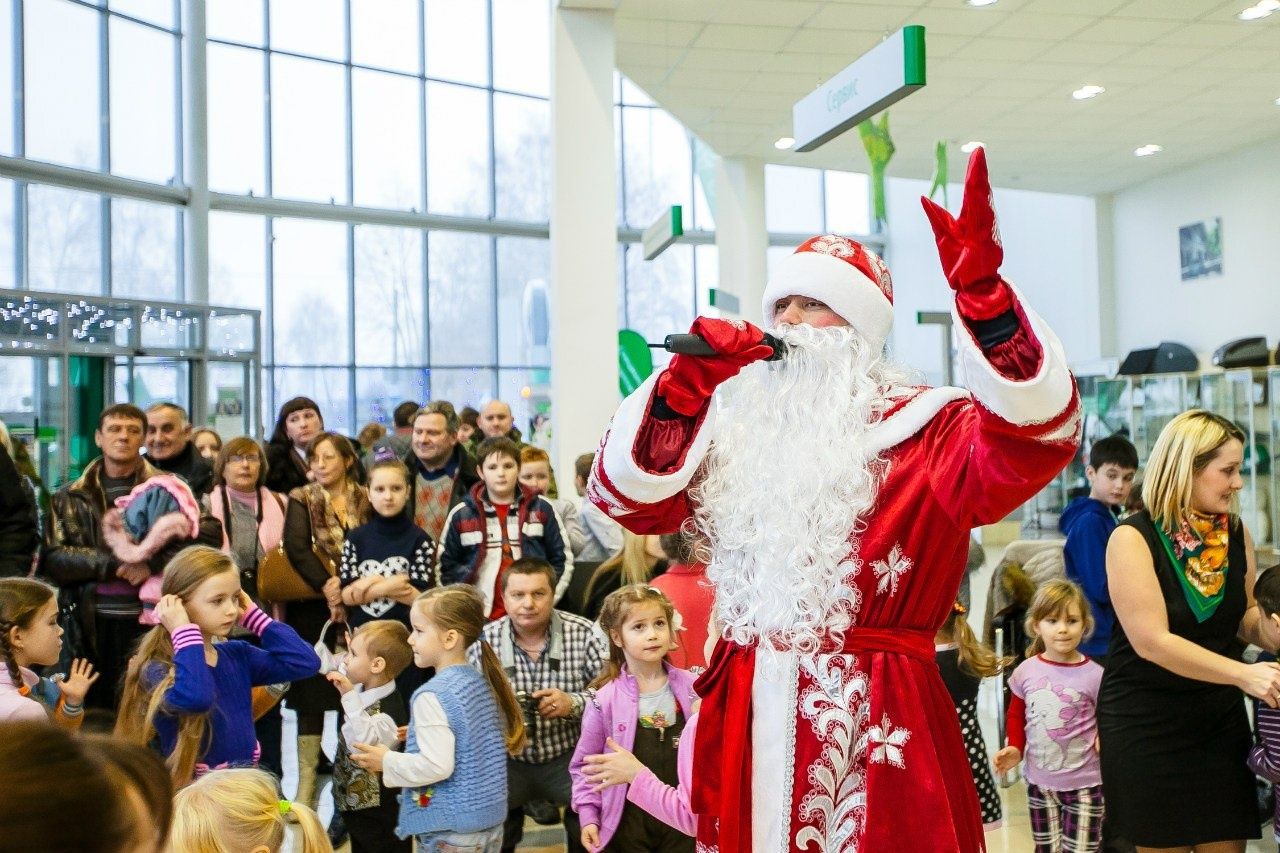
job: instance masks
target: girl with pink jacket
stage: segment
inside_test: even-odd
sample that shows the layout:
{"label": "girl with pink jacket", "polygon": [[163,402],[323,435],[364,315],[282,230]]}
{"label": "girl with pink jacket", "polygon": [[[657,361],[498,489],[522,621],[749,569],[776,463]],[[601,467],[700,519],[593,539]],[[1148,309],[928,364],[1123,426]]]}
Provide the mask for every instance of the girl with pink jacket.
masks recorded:
{"label": "girl with pink jacket", "polygon": [[[673,644],[672,626],[674,619],[673,606],[658,589],[632,584],[609,595],[600,614],[600,624],[610,637],[610,658],[592,687],[599,689],[584,713],[582,732],[569,769],[573,780],[572,805],[582,824],[582,844],[588,851],[661,849],[673,853],[694,853],[694,840],[683,826],[673,826],[636,804],[629,792],[634,784],[641,798],[665,795],[658,789],[679,784],[679,777],[689,778],[692,750],[681,749],[694,708],[693,673],[671,666],[665,659]],[[633,784],[616,784],[607,771],[598,774],[586,760],[608,749],[629,751],[651,772],[636,776]],[[679,794],[672,786],[670,790],[678,802]]]}

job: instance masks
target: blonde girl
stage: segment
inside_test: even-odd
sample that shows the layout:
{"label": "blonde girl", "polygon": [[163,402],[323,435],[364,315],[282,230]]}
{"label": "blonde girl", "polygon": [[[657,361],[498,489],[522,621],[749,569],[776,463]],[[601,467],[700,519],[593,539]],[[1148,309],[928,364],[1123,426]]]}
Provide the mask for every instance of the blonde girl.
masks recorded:
{"label": "blonde girl", "polygon": [[628,785],[592,772],[586,758],[617,749],[629,751],[666,786],[678,787],[678,744],[695,702],[692,673],[673,666],[665,659],[673,644],[674,608],[658,589],[633,583],[610,594],[605,600],[599,620],[610,641],[610,655],[597,679],[590,686],[598,691],[585,708],[580,739],[570,764],[572,805],[582,824],[582,845],[590,852],[605,849],[612,841],[629,850],[632,845],[650,843],[656,849],[677,853],[694,851],[694,839],[663,823],[627,799]]}
{"label": "blonde girl", "polygon": [[1204,410],[1191,410],[1172,419],[1159,434],[1144,467],[1142,495],[1145,508],[1121,521],[1108,540],[1106,560],[1108,588],[1118,622],[1111,639],[1099,712],[1109,825],[1139,848],[1193,848],[1199,853],[1235,853],[1260,834],[1254,778],[1244,765],[1253,742],[1241,692],[1276,708],[1280,703],[1280,666],[1273,662],[1243,663],[1243,644],[1266,645],[1253,595],[1257,565],[1252,537],[1237,513],[1236,495],[1243,486],[1244,434],[1235,423]]}
{"label": "blonde girl", "polygon": [[[192,546],[179,553],[165,568],[156,614],[161,622],[141,638],[127,672],[115,730],[117,736],[142,745],[157,740],[175,785],[180,786],[212,768],[256,765],[259,749],[254,734],[251,688],[290,681],[318,672],[319,660],[313,649],[293,629],[266,616],[241,589],[239,571],[227,554],[206,546]],[[258,636],[262,647],[226,637],[238,623]]]}
{"label": "blonde girl", "polygon": [[[480,636],[486,621],[484,600],[473,585],[455,584],[422,592],[409,611],[412,629],[409,639],[417,668],[436,668],[436,675],[413,694],[404,752],[393,752],[386,746],[352,743],[352,760],[367,771],[381,772],[386,786],[402,788],[397,835],[401,838],[415,837],[418,853],[462,849],[495,853],[501,850],[507,798],[506,761],[524,748],[525,732],[521,709],[494,652]],[[479,641],[482,673],[468,664],[467,649]]]}
{"label": "blonde girl", "polygon": [[966,619],[967,609],[958,600],[935,636],[935,655],[943,681],[956,707],[973,779],[977,790],[984,828],[989,829],[998,826],[1002,819],[1002,808],[992,772],[990,759],[977,716],[977,698],[982,679],[998,674],[1012,659],[999,659],[992,650],[976,638]]}
{"label": "blonde girl", "polygon": [[58,607],[55,589],[42,581],[25,578],[0,579],[0,689],[0,721],[24,719],[46,719],[51,713],[56,722],[65,728],[78,729],[83,721],[83,702],[88,690],[99,677],[88,660],[73,660],[68,677],[57,676],[52,680],[37,676],[31,667],[53,665],[58,661],[62,647],[63,630],[58,624]]}
{"label": "blonde girl", "polygon": [[1007,745],[995,755],[996,772],[1005,773],[1025,758],[1027,793],[1036,853],[1093,853],[1101,849],[1104,802],[1098,751],[1097,703],[1104,670],[1078,650],[1079,642],[1093,630],[1093,620],[1082,589],[1067,580],[1051,580],[1039,586],[1026,617],[1026,632],[1033,639],[1028,649],[1029,657],[1016,668],[1008,681],[1012,695],[1007,718]]}
{"label": "blonde girl", "polygon": [[174,815],[170,838],[169,853],[282,853],[286,848],[286,826],[291,818],[296,825],[296,841],[291,849],[297,853],[333,853],[325,830],[315,812],[307,806],[281,799],[275,779],[261,770],[244,768],[214,770],[179,792],[174,799]]}
{"label": "blonde girl", "polygon": [[[634,534],[624,530],[622,550],[600,564],[589,579],[582,598],[584,604],[583,615],[591,619],[598,619],[606,597],[623,586],[635,584],[647,584],[657,571],[664,558],[658,536]],[[661,567],[665,572],[665,565]]]}

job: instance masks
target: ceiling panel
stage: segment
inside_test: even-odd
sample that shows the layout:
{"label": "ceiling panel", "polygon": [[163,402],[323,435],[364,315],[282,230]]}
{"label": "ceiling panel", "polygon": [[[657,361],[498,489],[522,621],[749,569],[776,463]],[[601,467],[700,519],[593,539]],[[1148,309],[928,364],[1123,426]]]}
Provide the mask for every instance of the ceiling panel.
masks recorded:
{"label": "ceiling panel", "polygon": [[[778,152],[771,143],[790,128],[791,107],[800,98],[902,25],[916,23],[926,26],[930,84],[890,109],[896,152],[889,174],[928,179],[934,166],[933,144],[981,139],[988,144],[994,181],[1029,189],[1086,194],[1108,192],[1262,139],[1280,137],[1280,70],[1280,14],[1253,23],[1235,20],[1247,0],[1006,0],[984,8],[968,8],[959,0],[620,0],[616,23],[618,68],[719,153],[788,164],[866,170],[867,163],[856,134],[851,132],[811,153]],[[1108,92],[1092,101],[1074,101],[1070,92],[1087,82],[1104,85]],[[1165,146],[1164,153],[1136,159],[1132,149],[1147,142]]]}

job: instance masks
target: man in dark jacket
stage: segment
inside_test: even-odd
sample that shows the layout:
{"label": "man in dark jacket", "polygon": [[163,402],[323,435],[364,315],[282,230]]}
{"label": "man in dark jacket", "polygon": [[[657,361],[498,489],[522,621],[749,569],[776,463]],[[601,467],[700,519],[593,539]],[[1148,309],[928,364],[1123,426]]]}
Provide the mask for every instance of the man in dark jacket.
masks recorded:
{"label": "man in dark jacket", "polygon": [[162,402],[151,406],[146,412],[145,442],[148,462],[158,469],[182,477],[198,499],[212,490],[213,472],[210,463],[202,457],[190,439],[192,430],[185,409],[172,403]]}
{"label": "man in dark jacket", "polygon": [[460,503],[479,479],[475,461],[458,439],[459,418],[451,404],[445,401],[433,401],[418,410],[412,419],[412,442],[410,451],[403,460],[414,476],[414,486],[409,497],[408,506],[416,524],[428,533],[438,544],[442,539],[445,521],[451,510]]}
{"label": "man in dark jacket", "polygon": [[0,422],[0,577],[25,576],[30,572],[39,543],[36,506],[33,493],[27,488],[26,482],[17,467],[10,451],[11,444],[7,430]]}
{"label": "man in dark jacket", "polygon": [[195,540],[179,539],[150,543],[152,554],[146,562],[126,562],[117,557],[103,539],[102,518],[118,497],[128,495],[135,486],[160,473],[139,454],[148,420],[142,411],[131,404],[116,404],[102,411],[94,440],[103,455],[91,462],[78,479],[60,488],[53,496],[47,520],[40,571],[60,588],[61,621],[67,633],[63,649],[63,660],[82,655],[90,657],[104,677],[89,694],[89,705],[112,708],[133,644],[144,631],[137,619],[142,610],[137,588],[153,574],[161,573],[172,556],[194,542],[220,548],[222,541],[221,523],[208,514],[201,515],[199,536]]}

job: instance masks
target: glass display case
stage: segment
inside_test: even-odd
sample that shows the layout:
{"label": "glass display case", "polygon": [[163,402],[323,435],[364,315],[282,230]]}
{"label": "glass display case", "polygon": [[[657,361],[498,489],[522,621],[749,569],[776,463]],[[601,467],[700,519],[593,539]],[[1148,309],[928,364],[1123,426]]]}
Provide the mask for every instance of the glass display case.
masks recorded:
{"label": "glass display case", "polygon": [[47,485],[54,486],[77,474],[81,466],[100,452],[92,439],[98,413],[104,406],[128,400],[142,406],[162,400],[175,402],[187,409],[193,424],[214,426],[224,437],[257,433],[261,403],[260,311],[107,296],[85,296],[0,289],[0,416],[25,443]]}

